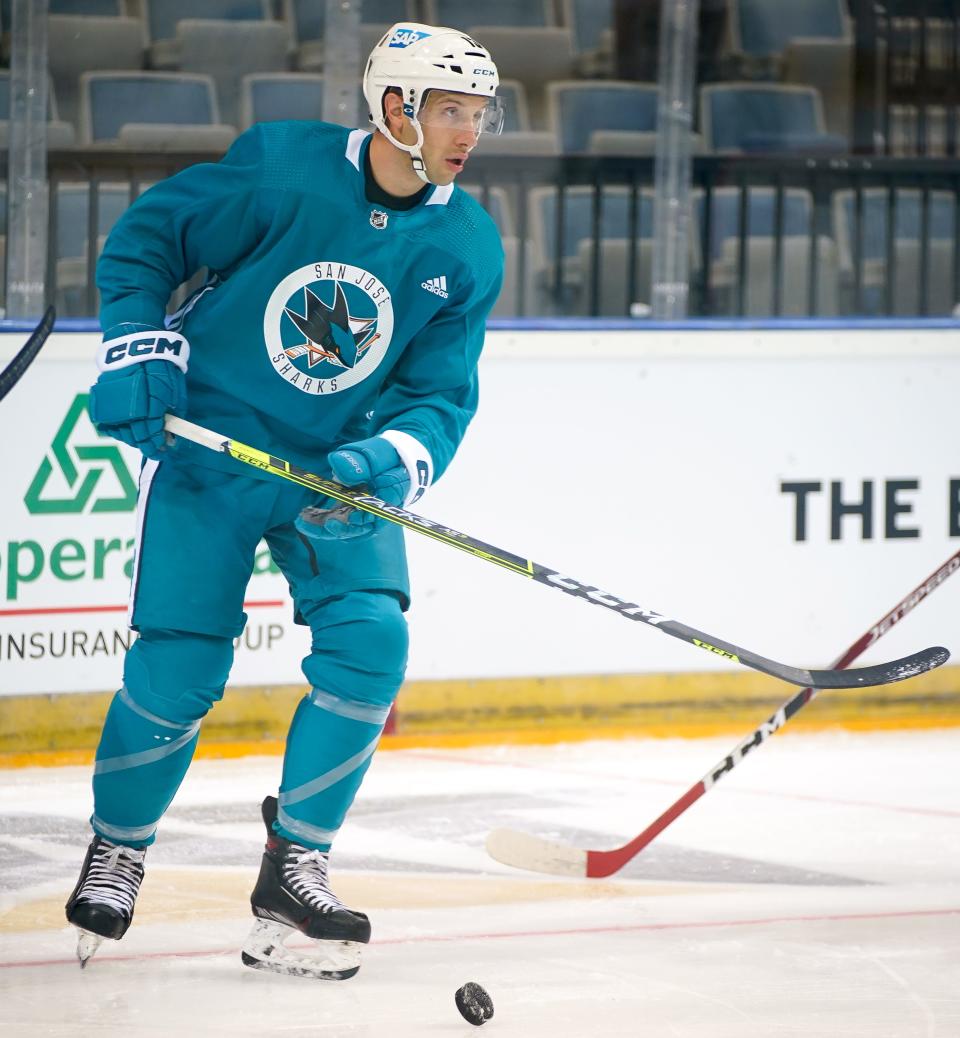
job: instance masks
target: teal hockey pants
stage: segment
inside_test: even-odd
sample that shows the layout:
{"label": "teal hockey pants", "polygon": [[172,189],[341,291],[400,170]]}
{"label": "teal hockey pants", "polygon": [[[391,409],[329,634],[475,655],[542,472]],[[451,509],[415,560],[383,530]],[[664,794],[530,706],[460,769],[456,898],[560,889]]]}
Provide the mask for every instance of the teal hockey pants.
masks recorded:
{"label": "teal hockey pants", "polygon": [[311,651],[301,664],[310,689],[293,716],[286,743],[276,828],[282,836],[310,847],[328,850],[359,788],[404,675],[407,653],[408,580],[402,529],[384,522],[369,540],[332,542],[321,550],[297,533],[292,520],[317,496],[306,488],[217,471],[149,461],[142,468],[130,622],[140,635],[126,655],[122,685],[110,705],[97,753],[94,774],[94,831],[118,843],[149,845],[189,766],[204,716],[223,694],[233,659],[234,642],[244,627],[243,599],[261,538],[289,583],[298,622],[311,627]]}

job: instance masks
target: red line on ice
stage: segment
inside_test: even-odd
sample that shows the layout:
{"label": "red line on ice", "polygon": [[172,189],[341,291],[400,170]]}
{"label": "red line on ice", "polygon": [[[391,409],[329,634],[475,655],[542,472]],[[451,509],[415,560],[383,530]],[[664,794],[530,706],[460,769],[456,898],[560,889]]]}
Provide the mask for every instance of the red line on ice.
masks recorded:
{"label": "red line on ice", "polygon": [[[772,925],[780,923],[803,922],[840,922],[951,916],[960,916],[960,907],[896,912],[782,916],[753,919],[650,923],[619,926],[590,927],[553,930],[510,931],[487,933],[467,933],[389,938],[370,942],[375,946],[427,943],[447,943],[455,941],[475,941],[650,932],[655,931]],[[239,947],[146,953],[135,955],[106,955],[97,959],[98,963],[117,962],[133,962],[157,959],[210,957],[238,953]],[[67,965],[78,968],[76,957],[0,963],[2,969]],[[304,947],[299,942],[290,947]]]}

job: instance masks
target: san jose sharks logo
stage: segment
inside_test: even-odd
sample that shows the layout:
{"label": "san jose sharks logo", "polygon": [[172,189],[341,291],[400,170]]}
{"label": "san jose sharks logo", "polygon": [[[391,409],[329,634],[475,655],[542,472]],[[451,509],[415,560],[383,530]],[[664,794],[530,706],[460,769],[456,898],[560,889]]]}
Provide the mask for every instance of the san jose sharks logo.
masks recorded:
{"label": "san jose sharks logo", "polygon": [[323,261],[303,267],[286,277],[272,293],[264,315],[264,337],[272,367],[292,386],[313,396],[335,393],[364,380],[375,370],[386,353],[393,331],[393,310],[389,291],[377,277],[365,269],[341,262]]}
{"label": "san jose sharks logo", "polygon": [[306,355],[308,367],[324,362],[343,368],[354,368],[366,350],[380,337],[375,331],[376,318],[356,318],[350,314],[343,288],[339,282],[335,282],[333,306],[329,306],[309,287],[303,289],[304,315],[289,306],[285,307],[285,312],[292,322],[304,335],[306,342],[285,349],[286,356],[294,358]]}

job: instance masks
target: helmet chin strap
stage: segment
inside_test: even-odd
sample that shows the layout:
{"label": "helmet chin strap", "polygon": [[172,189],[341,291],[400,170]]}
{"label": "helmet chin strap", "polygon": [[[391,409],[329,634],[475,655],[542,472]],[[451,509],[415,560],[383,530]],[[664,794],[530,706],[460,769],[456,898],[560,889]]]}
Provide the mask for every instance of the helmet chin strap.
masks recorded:
{"label": "helmet chin strap", "polygon": [[394,146],[410,155],[413,171],[424,184],[434,184],[427,176],[425,163],[422,156],[422,148],[424,141],[423,132],[418,120],[408,116],[409,121],[418,136],[415,144],[406,144],[396,139],[390,131],[385,122],[380,127],[385,136]]}

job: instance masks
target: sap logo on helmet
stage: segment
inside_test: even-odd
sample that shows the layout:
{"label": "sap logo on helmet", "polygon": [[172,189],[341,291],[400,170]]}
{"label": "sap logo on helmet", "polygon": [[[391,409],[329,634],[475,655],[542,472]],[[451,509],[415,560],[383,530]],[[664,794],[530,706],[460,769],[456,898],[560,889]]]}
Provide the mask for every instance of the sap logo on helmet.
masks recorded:
{"label": "sap logo on helmet", "polygon": [[406,28],[396,30],[388,44],[388,48],[404,48],[430,35],[430,33]]}

